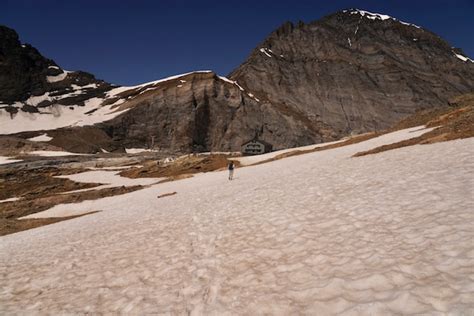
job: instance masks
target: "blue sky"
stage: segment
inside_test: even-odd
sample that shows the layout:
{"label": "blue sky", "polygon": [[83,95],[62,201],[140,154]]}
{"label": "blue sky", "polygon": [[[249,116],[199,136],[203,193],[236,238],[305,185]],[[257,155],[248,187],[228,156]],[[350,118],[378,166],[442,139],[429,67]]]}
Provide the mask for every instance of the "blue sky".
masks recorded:
{"label": "blue sky", "polygon": [[62,67],[69,70],[84,70],[94,74],[99,78],[117,84],[128,85],[141,83],[188,71],[210,69],[221,75],[226,75],[246,59],[253,48],[257,45],[273,30],[286,21],[299,21],[310,22],[342,9],[357,8],[390,15],[404,21],[415,23],[436,33],[456,47],[461,47],[468,56],[474,57],[474,20],[472,16],[474,9],[474,0],[429,1],[423,0],[352,1],[346,0],[322,1],[286,1],[252,0],[216,1],[202,0],[198,1],[90,0],[59,1],[55,0],[3,0],[0,12],[0,24],[13,28],[18,32],[22,41],[33,45],[45,56],[54,60]]}

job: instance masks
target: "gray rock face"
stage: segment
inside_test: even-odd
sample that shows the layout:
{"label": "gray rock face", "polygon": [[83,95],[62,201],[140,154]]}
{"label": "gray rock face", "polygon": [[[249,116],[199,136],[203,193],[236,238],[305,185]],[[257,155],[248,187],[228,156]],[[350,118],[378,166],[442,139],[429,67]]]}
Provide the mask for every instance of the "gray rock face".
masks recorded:
{"label": "gray rock face", "polygon": [[220,150],[239,150],[242,143],[252,138],[265,127],[267,140],[281,148],[289,144],[306,143],[318,138],[316,131],[306,127],[302,121],[296,121],[286,116],[268,104],[264,104],[253,97],[233,83],[220,78],[215,73],[194,73],[159,84],[156,89],[144,93],[121,106],[130,106],[131,110],[99,126],[115,141],[122,144],[127,148],[144,147],[151,146],[152,141],[155,149],[171,150],[177,152]]}
{"label": "gray rock face", "polygon": [[[386,128],[399,119],[420,109],[445,105],[451,97],[474,90],[474,63],[457,58],[454,53],[462,53],[431,32],[384,16],[373,15],[357,10],[349,10],[331,15],[313,23],[285,24],[275,31],[256,48],[244,63],[230,74],[231,78],[273,107],[286,107],[311,121],[310,125],[325,125],[330,128],[319,135],[325,140],[350,134]],[[287,146],[303,145],[300,143],[288,143]],[[299,117],[293,116],[296,122]]]}

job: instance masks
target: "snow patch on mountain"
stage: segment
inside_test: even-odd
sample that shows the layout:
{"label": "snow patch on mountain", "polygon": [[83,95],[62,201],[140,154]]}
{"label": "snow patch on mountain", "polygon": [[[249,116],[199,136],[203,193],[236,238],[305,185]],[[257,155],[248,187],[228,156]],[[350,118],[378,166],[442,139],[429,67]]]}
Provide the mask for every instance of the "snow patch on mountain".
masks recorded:
{"label": "snow patch on mountain", "polygon": [[56,104],[48,107],[39,109],[39,113],[31,113],[20,111],[13,115],[13,120],[11,114],[4,111],[0,111],[0,134],[12,134],[25,131],[46,130],[50,130],[68,126],[83,126],[92,125],[109,120],[127,111],[129,109],[121,110],[114,109],[114,104],[104,106],[100,106],[105,99],[99,98],[92,98],[85,101],[85,106],[65,106]]}
{"label": "snow patch on mountain", "polygon": [[33,137],[28,139],[29,141],[40,142],[47,142],[53,139],[53,138],[49,136],[46,133],[35,137]]}
{"label": "snow patch on mountain", "polygon": [[[234,81],[227,78],[223,76],[218,76],[218,78],[224,81],[232,84],[238,87],[240,91],[245,92],[245,89],[241,86],[239,85],[237,81]],[[247,95],[253,99],[258,102],[260,102],[260,100],[252,93],[248,92]]]}
{"label": "snow patch on mountain", "polygon": [[0,165],[13,163],[15,162],[19,162],[23,160],[13,159],[10,157],[0,156]]}
{"label": "snow patch on mountain", "polygon": [[47,157],[53,157],[72,156],[78,156],[89,155],[87,154],[82,154],[69,152],[63,151],[30,151],[32,152],[28,152],[28,155],[38,156]]}
{"label": "snow patch on mountain", "polygon": [[455,57],[463,61],[463,62],[467,62],[468,61],[474,63],[474,60],[460,54],[453,52]]}
{"label": "snow patch on mountain", "polygon": [[[158,88],[160,83],[175,79],[195,73],[211,73],[207,70],[186,73],[169,77],[135,86],[123,87],[118,87],[107,92],[104,98],[95,97],[85,101],[83,106],[74,105],[70,106],[66,106],[59,104],[62,99],[77,96],[85,93],[86,89],[94,89],[99,86],[95,83],[82,86],[71,84],[71,91],[56,96],[54,92],[48,92],[39,96],[31,96],[24,102],[17,102],[12,105],[19,109],[25,104],[37,107],[41,102],[46,101],[54,103],[46,107],[38,108],[38,113],[30,113],[19,110],[18,113],[12,114],[0,109],[0,134],[10,134],[27,131],[42,130],[49,130],[69,126],[83,126],[95,124],[109,120],[129,110],[127,109],[119,111],[115,107],[128,100],[124,98],[120,98],[112,104],[106,106],[102,106],[103,102],[108,99],[117,97],[120,93],[133,89],[138,89],[143,88],[143,92]],[[66,71],[61,75],[65,76],[71,71]]]}
{"label": "snow patch on mountain", "polygon": [[401,21],[391,16],[382,14],[369,12],[367,11],[357,9],[354,9],[350,10],[346,10],[342,11],[345,13],[349,12],[351,14],[357,14],[361,15],[361,16],[371,20],[380,20],[382,21],[391,19],[400,23],[408,26],[412,26],[417,28],[421,28],[420,26],[410,23]]}
{"label": "snow patch on mountain", "polygon": [[14,198],[3,199],[5,200],[0,200],[0,203],[12,202],[20,200],[20,198],[16,197],[12,197]]}
{"label": "snow patch on mountain", "polygon": [[152,152],[154,151],[150,149],[140,148],[125,148],[126,153],[129,154],[136,154],[146,152]]}
{"label": "snow patch on mountain", "polygon": [[271,58],[272,57],[269,52],[270,52],[272,51],[266,48],[260,48],[260,52],[264,53],[265,55]]}
{"label": "snow patch on mountain", "polygon": [[149,91],[160,87],[157,84],[172,80],[179,79],[179,78],[193,74],[199,74],[212,73],[212,71],[210,70],[198,70],[200,71],[195,71],[176,75],[168,77],[154,81],[141,84],[134,86],[123,86],[110,90],[107,94],[107,98],[113,97],[119,95],[119,94],[129,90],[143,88],[143,91],[139,91],[142,93],[146,91]]}
{"label": "snow patch on mountain", "polygon": [[64,72],[54,76],[47,76],[46,78],[49,83],[51,83],[58,82],[63,80],[67,77],[67,73],[65,72]]}

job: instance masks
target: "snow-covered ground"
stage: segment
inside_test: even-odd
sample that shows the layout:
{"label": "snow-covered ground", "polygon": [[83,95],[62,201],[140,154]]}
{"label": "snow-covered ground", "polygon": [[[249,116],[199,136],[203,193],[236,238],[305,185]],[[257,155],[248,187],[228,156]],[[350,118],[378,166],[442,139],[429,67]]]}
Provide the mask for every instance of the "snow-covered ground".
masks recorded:
{"label": "snow-covered ground", "polygon": [[[474,313],[474,138],[427,145],[412,146],[352,159],[352,154],[421,134],[413,129],[385,135],[357,144],[288,158],[265,164],[236,169],[235,181],[228,181],[226,171],[200,174],[188,179],[160,184],[124,195],[59,207],[71,210],[103,211],[94,214],[6,236],[0,238],[0,313],[57,313],[200,314],[272,314],[285,315],[300,314],[385,315],[390,314],[469,315]],[[177,195],[156,199],[157,195],[172,192]]]}
{"label": "snow-covered ground", "polygon": [[88,154],[70,153],[72,152],[60,151],[32,151],[27,153],[30,155],[40,156],[47,157],[54,157],[67,156],[78,155],[76,156],[82,155],[86,155]]}
{"label": "snow-covered ground", "polygon": [[7,164],[21,161],[23,160],[20,160],[16,159],[16,160],[11,158],[11,157],[0,156],[0,165],[5,164]]}
{"label": "snow-covered ground", "polygon": [[142,148],[125,148],[126,153],[129,154],[136,154],[146,152],[154,152],[154,150]]}

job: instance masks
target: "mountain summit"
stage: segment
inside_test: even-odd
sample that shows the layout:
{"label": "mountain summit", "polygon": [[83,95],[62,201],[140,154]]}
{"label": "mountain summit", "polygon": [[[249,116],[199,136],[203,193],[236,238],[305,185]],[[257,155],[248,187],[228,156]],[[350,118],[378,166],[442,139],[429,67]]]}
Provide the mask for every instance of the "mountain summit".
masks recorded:
{"label": "mountain summit", "polygon": [[287,114],[308,119],[308,129],[315,129],[324,139],[385,128],[401,118],[420,109],[446,105],[450,97],[474,90],[474,63],[438,36],[416,25],[400,21],[389,16],[353,9],[343,11],[327,16],[318,21],[307,24],[301,22],[296,25],[288,22],[275,31],[256,48],[245,62],[230,74],[230,78],[251,91],[259,98],[270,103],[275,107],[292,110]]}
{"label": "mountain summit", "polygon": [[[446,106],[450,98],[474,90],[474,62],[438,36],[418,26],[388,16],[355,9],[337,12],[312,23],[284,23],[251,52],[246,61],[225,78],[208,71],[201,71],[180,75],[133,87],[115,87],[86,73],[65,71],[52,61],[41,56],[37,50],[28,45],[21,45],[15,32],[5,27],[0,27],[0,134],[13,134],[28,131],[60,129],[93,125],[108,139],[109,150],[150,146],[151,139],[155,148],[177,152],[221,150],[239,150],[241,143],[256,136],[279,149],[338,139],[346,135],[382,129],[418,110]],[[88,152],[100,151],[101,147],[95,144],[87,147]]]}

